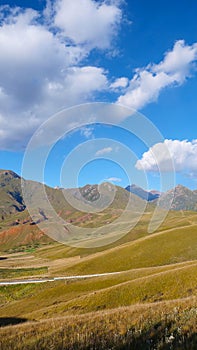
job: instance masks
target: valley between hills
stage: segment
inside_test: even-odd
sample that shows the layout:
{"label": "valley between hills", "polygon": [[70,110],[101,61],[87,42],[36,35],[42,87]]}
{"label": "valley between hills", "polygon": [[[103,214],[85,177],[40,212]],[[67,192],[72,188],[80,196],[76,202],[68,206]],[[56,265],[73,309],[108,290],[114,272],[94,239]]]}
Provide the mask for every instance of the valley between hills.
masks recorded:
{"label": "valley between hills", "polygon": [[[37,349],[137,349],[186,349],[193,350],[197,348],[197,305],[196,301],[197,293],[197,193],[179,185],[174,190],[161,194],[153,192],[151,194],[135,186],[125,189],[117,186],[113,203],[106,209],[98,213],[87,213],[74,209],[65,199],[63,189],[46,188],[47,196],[60,217],[79,227],[91,228],[108,225],[118,218],[125,209],[128,199],[132,197],[131,219],[145,204],[145,210],[136,225],[125,235],[107,245],[88,248],[83,248],[58,243],[40,230],[35,219],[30,217],[23,200],[20,176],[11,171],[1,169],[0,174],[0,329],[0,350]],[[148,230],[148,226],[158,201],[162,212],[174,193],[171,209],[157,230],[151,234]],[[100,196],[96,185],[88,185],[80,189],[84,201],[92,203]],[[40,211],[39,221],[47,221],[44,213]],[[35,183],[33,188],[37,190],[38,201],[40,183]],[[69,195],[77,197],[75,189],[70,189]]]}

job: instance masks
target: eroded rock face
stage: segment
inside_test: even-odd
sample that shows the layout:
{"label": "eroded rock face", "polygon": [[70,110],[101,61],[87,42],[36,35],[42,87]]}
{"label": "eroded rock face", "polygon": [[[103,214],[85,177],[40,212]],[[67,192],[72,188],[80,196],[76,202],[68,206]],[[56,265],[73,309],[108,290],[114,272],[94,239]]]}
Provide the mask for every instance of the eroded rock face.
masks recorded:
{"label": "eroded rock face", "polygon": [[88,200],[89,201],[93,201],[91,202],[95,201],[100,198],[100,194],[98,190],[98,185],[87,185],[83,187],[80,190],[81,195],[85,198],[84,199]]}
{"label": "eroded rock face", "polygon": [[181,185],[177,185],[174,189],[168,191],[161,196],[159,201],[159,205],[164,208],[169,205],[169,202],[171,202],[171,209],[174,210],[192,210],[197,211],[197,191],[192,191],[186,187],[185,187]]}
{"label": "eroded rock face", "polygon": [[23,211],[25,208],[24,201],[23,203],[21,184],[21,177],[14,172],[9,170],[0,170],[0,214],[2,215],[6,215],[13,214],[17,212]]}

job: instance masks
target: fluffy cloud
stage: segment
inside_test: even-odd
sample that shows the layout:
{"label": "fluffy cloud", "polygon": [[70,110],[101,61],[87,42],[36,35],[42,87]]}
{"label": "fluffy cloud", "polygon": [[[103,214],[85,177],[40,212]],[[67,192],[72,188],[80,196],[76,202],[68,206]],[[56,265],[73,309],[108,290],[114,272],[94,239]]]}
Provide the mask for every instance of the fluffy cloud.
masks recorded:
{"label": "fluffy cloud", "polygon": [[120,89],[125,88],[128,86],[129,80],[128,78],[122,77],[117,79],[110,85],[110,87],[112,90],[114,90],[112,89],[116,90]]}
{"label": "fluffy cloud", "polygon": [[[31,9],[12,8],[8,6],[0,7],[0,46],[1,50],[0,61],[0,149],[19,149],[24,148],[32,134],[41,123],[60,109],[91,100],[95,92],[107,89],[108,83],[106,73],[103,68],[83,65],[83,61],[89,54],[91,49],[101,47],[98,43],[98,39],[104,39],[105,47],[110,47],[111,41],[116,31],[121,10],[115,4],[97,3],[92,0],[78,2],[69,0],[62,0],[53,2],[49,2],[43,14]],[[81,39],[72,44],[75,29],[77,34],[76,20],[78,24],[82,12],[86,17],[87,22],[92,20],[91,10],[99,13],[97,20],[98,30],[91,39],[91,46],[82,45]],[[69,11],[77,4],[81,6],[87,6],[88,11],[78,9],[74,17],[69,19],[70,25],[74,21],[68,34],[62,24],[57,29],[61,6],[64,8],[64,14],[67,7]],[[88,41],[88,36],[85,40],[85,32],[83,40]]]}
{"label": "fluffy cloud", "polygon": [[192,67],[197,57],[197,44],[187,45],[182,41],[176,42],[172,51],[166,53],[164,60],[157,64],[151,64],[143,69],[138,69],[130,83],[127,77],[121,77],[110,83],[107,73],[104,68],[86,64],[92,49],[102,50],[110,49],[119,28],[122,17],[121,0],[98,1],[92,0],[58,0],[52,1],[48,0],[47,5],[42,13],[29,9],[22,9],[18,7],[11,8],[7,6],[0,7],[0,139],[0,149],[23,149],[37,127],[60,109],[85,102],[93,101],[97,93],[106,91],[113,93],[122,91],[122,95],[118,99],[119,103],[138,109],[157,98],[160,92],[164,87],[182,84],[192,71]]}
{"label": "fluffy cloud", "polygon": [[105,2],[89,0],[57,0],[54,7],[55,14],[54,21],[56,26],[62,30],[62,34],[76,44],[81,44],[90,47],[105,49],[110,45],[112,37],[117,30],[121,20],[122,15],[121,11],[113,1]]}
{"label": "fluffy cloud", "polygon": [[157,172],[162,171],[167,172],[175,170],[177,172],[181,172],[189,176],[197,176],[197,140],[190,141],[184,140],[183,141],[177,140],[170,140],[166,139],[163,143],[156,144],[143,154],[142,159],[138,160],[135,167],[139,170],[142,170],[150,172]]}
{"label": "fluffy cloud", "polygon": [[197,58],[197,42],[190,46],[185,44],[184,40],[178,40],[175,44],[172,50],[166,53],[163,60],[158,64],[150,64],[146,67],[142,69],[137,69],[133,78],[132,78],[125,94],[120,96],[117,102],[121,104],[135,109],[139,109],[143,107],[148,103],[155,101],[158,97],[161,91],[165,88],[170,86],[174,86],[183,84],[186,79],[191,75],[192,69]]}

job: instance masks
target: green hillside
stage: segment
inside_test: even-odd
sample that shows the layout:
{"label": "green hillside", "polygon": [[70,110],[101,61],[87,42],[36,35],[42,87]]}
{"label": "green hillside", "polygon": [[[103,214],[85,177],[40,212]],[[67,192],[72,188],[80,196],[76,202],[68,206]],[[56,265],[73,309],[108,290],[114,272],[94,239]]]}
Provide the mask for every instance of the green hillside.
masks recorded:
{"label": "green hillside", "polygon": [[112,249],[84,259],[84,260],[65,271],[71,274],[80,274],[84,272],[87,273],[98,273],[118,271],[128,270],[134,268],[139,268],[151,266],[155,266],[196,259],[197,253],[197,225],[195,224],[190,226],[173,229],[144,237],[135,241]]}

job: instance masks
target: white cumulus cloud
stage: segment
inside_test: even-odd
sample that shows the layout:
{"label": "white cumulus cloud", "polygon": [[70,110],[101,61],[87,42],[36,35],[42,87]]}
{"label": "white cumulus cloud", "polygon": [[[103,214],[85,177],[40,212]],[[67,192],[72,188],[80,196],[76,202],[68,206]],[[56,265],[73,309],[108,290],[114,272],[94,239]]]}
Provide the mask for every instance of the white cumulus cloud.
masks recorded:
{"label": "white cumulus cloud", "polygon": [[120,23],[122,15],[121,9],[117,7],[115,1],[105,1],[81,0],[57,0],[54,7],[55,15],[54,19],[55,25],[62,30],[62,34],[76,44],[80,44],[95,48],[106,49],[111,43],[112,38],[116,32]]}
{"label": "white cumulus cloud", "polygon": [[[82,64],[92,48],[101,48],[102,39],[105,48],[110,47],[112,39],[116,33],[121,15],[121,10],[118,5],[112,2],[85,0],[81,1],[67,0],[57,0],[53,2],[48,0],[46,9],[42,13],[31,9],[12,8],[8,6],[0,6],[0,117],[0,149],[23,149],[32,135],[40,124],[60,109],[95,99],[94,94],[104,90],[108,87],[107,74],[103,68]],[[69,28],[64,27],[64,23],[68,23]],[[79,38],[79,28],[83,36]],[[81,45],[87,41],[89,45]]]}
{"label": "white cumulus cloud", "polygon": [[116,49],[113,45],[116,36],[120,27],[123,16],[123,11],[121,7],[123,0],[56,0],[52,1],[47,0],[47,5],[43,12],[18,7],[0,6],[0,149],[14,150],[23,149],[36,129],[53,114],[64,108],[86,102],[94,101],[98,93],[106,91],[119,94],[118,103],[137,109],[141,108],[150,102],[156,100],[162,89],[168,86],[174,86],[182,84],[192,73],[193,67],[197,58],[197,42],[190,46],[181,40],[176,42],[173,49],[165,54],[164,60],[157,64],[149,64],[146,68],[137,69],[133,78],[129,81],[127,77],[120,77],[111,82],[108,77],[109,73],[103,67],[88,63],[91,58],[90,53],[94,50]]}
{"label": "white cumulus cloud", "polygon": [[117,89],[126,88],[128,86],[129,80],[129,79],[125,77],[123,77],[116,79],[110,86],[110,88],[115,90]]}
{"label": "white cumulus cloud", "polygon": [[197,42],[192,45],[188,45],[182,40],[178,40],[174,45],[173,49],[165,54],[163,61],[157,64],[150,64],[146,67],[141,69],[137,68],[133,77],[130,81],[129,86],[124,94],[119,97],[117,102],[121,104],[135,109],[139,109],[143,107],[148,103],[156,101],[161,91],[166,87],[175,86],[183,84],[186,79],[191,76],[194,65],[197,59]]}
{"label": "white cumulus cloud", "polygon": [[191,176],[197,176],[197,140],[190,141],[186,140],[171,140],[167,139],[162,143],[158,143],[151,147],[148,151],[144,153],[141,159],[137,161],[136,166],[137,170],[142,170],[150,172],[158,172],[160,171],[167,172],[175,170],[176,172],[180,172],[186,175]]}

